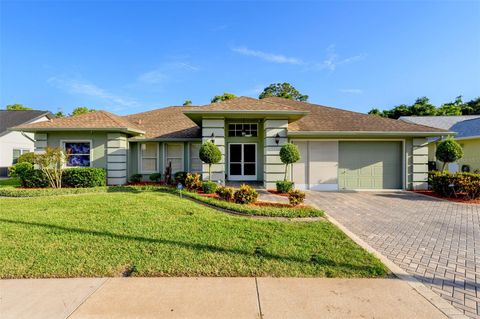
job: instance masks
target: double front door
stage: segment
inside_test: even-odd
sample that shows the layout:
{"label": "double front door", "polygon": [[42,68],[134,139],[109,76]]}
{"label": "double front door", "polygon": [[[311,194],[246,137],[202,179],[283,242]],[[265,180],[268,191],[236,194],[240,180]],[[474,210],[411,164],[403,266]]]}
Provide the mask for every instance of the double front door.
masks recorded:
{"label": "double front door", "polygon": [[256,180],[256,174],[257,144],[253,143],[230,143],[229,146],[228,179],[233,181],[252,180]]}

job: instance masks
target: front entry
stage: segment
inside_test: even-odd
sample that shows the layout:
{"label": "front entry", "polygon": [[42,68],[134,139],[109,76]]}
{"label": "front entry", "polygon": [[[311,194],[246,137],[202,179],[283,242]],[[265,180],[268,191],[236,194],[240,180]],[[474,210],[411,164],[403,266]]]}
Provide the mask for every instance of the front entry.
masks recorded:
{"label": "front entry", "polygon": [[234,181],[251,181],[257,179],[256,172],[257,144],[253,143],[230,143],[229,145],[228,178],[229,180]]}

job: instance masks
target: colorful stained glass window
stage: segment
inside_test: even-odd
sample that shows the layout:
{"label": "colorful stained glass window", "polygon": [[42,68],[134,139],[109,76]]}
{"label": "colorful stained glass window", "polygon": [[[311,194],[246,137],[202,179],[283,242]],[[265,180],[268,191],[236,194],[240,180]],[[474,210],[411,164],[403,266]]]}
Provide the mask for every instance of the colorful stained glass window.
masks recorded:
{"label": "colorful stained glass window", "polygon": [[86,167],[90,166],[90,151],[91,147],[90,142],[65,142],[65,151],[67,155],[67,160],[66,167]]}

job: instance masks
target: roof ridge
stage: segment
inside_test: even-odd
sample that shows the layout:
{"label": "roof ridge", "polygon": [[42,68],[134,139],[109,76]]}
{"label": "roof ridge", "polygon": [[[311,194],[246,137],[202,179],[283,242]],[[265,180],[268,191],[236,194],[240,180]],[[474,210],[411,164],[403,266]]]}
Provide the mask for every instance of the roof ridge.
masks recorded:
{"label": "roof ridge", "polygon": [[122,123],[115,118],[115,117],[119,117],[119,116],[107,111],[101,110],[97,111],[103,113],[109,118],[116,124],[120,126],[124,125],[126,123]]}

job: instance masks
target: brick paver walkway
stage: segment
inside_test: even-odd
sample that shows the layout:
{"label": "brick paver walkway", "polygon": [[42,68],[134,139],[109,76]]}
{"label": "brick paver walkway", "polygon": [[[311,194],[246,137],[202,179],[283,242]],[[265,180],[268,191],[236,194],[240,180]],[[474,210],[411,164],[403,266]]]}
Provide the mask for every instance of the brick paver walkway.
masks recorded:
{"label": "brick paver walkway", "polygon": [[473,318],[480,318],[480,205],[452,203],[409,192],[360,192],[354,193],[340,192],[308,192],[307,200],[314,203],[385,256],[426,285],[467,315]]}

